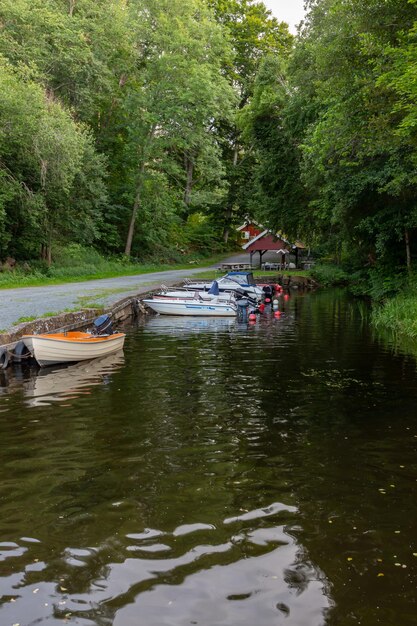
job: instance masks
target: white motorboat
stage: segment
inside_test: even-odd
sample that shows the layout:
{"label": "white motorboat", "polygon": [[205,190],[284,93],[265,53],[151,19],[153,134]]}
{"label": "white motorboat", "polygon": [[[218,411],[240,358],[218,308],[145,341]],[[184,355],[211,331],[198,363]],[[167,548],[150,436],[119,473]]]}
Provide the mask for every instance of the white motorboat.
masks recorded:
{"label": "white motorboat", "polygon": [[230,301],[234,297],[234,292],[223,292],[222,294],[214,295],[206,291],[189,290],[185,288],[181,288],[173,290],[163,290],[157,293],[152,296],[153,299],[166,299],[195,300],[209,302],[213,300],[214,298],[219,301]]}
{"label": "white motorboat", "polygon": [[157,313],[167,315],[195,316],[216,317],[235,317],[237,313],[237,306],[232,299],[224,300],[215,296],[208,300],[201,298],[177,298],[161,297],[144,299],[143,302]]}
{"label": "white motorboat", "polygon": [[[255,283],[252,272],[248,271],[231,271],[216,280],[220,292],[229,291],[237,291],[244,292],[252,297],[261,299],[263,295],[263,289]],[[207,291],[211,288],[213,282],[192,282],[190,281],[186,283],[186,288],[190,290]]]}

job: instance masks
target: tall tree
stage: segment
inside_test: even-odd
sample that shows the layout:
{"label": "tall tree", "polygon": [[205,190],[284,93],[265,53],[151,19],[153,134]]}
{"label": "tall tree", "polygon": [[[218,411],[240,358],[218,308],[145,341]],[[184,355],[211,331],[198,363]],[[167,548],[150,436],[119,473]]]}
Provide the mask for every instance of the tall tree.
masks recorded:
{"label": "tall tree", "polygon": [[[228,61],[224,65],[224,70],[237,95],[236,115],[249,101],[252,96],[256,77],[261,62],[265,55],[271,54],[281,58],[288,58],[293,42],[293,38],[284,22],[279,22],[262,3],[254,0],[206,0],[213,9],[217,20],[227,28],[234,53],[233,64]],[[219,207],[221,212],[219,219],[223,226],[223,238],[227,243],[234,213],[242,213],[247,208],[241,193],[244,188],[253,165],[251,151],[245,148],[241,138],[239,129],[234,119],[234,123],[222,122],[220,129],[223,139],[223,151],[229,185],[229,192],[225,206]]]}
{"label": "tall tree", "polygon": [[[408,225],[415,224],[414,211],[415,182],[412,173],[411,160],[412,146],[399,139],[393,114],[396,107],[395,91],[379,80],[388,62],[386,47],[397,48],[401,45],[401,31],[411,28],[416,11],[412,5],[398,0],[371,0],[365,4],[357,0],[322,0],[310,4],[311,8],[300,44],[310,58],[307,72],[314,68],[315,101],[317,113],[316,121],[310,126],[304,141],[303,181],[313,196],[310,208],[325,237],[329,240],[335,232],[339,253],[344,245],[354,246],[358,253],[357,260],[374,262],[376,258],[389,257],[389,252],[402,238],[407,249]],[[300,68],[297,76],[303,76]]]}
{"label": "tall tree", "polygon": [[[125,102],[125,119],[128,130],[124,161],[130,172],[132,184],[127,196],[131,198],[132,207],[124,254],[130,255],[138,216],[146,215],[150,199],[149,190],[154,188],[154,180],[173,192],[172,181],[176,181],[176,193],[178,193],[178,179],[182,179],[184,162],[186,171],[186,179],[181,195],[176,201],[189,203],[193,167],[197,159],[210,149],[220,175],[221,165],[215,150],[216,137],[211,128],[214,119],[223,114],[227,118],[233,98],[233,93],[224,77],[220,74],[220,61],[228,52],[221,28],[212,20],[208,11],[200,0],[191,0],[185,3],[180,0],[138,0],[130,4],[133,20],[136,25],[136,43],[140,70],[128,84],[128,95]],[[184,156],[181,164],[177,159],[178,153]]]}
{"label": "tall tree", "polygon": [[[45,257],[50,263],[52,240],[56,237],[79,240],[79,233],[85,231],[87,225],[99,222],[102,203],[105,199],[103,180],[105,169],[103,161],[96,156],[90,134],[82,124],[74,122],[71,116],[53,97],[32,81],[22,80],[19,74],[7,61],[0,57],[0,168],[0,176],[5,186],[1,196],[1,209],[0,242],[2,255],[18,252],[20,256],[33,255],[41,246]],[[88,181],[83,178],[83,170],[88,167],[91,175]],[[87,158],[95,163],[94,167],[86,164]],[[76,200],[75,185],[80,199]]]}

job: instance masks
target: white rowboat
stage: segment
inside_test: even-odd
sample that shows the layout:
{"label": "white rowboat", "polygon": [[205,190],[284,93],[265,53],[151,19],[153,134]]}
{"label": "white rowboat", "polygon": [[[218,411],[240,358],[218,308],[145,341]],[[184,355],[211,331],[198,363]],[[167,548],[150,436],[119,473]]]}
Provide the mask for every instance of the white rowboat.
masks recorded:
{"label": "white rowboat", "polygon": [[64,333],[29,335],[23,335],[22,340],[25,345],[41,367],[59,363],[75,362],[93,359],[117,352],[123,348],[125,337],[125,333],[117,333],[103,336],[80,332],[69,332]]}

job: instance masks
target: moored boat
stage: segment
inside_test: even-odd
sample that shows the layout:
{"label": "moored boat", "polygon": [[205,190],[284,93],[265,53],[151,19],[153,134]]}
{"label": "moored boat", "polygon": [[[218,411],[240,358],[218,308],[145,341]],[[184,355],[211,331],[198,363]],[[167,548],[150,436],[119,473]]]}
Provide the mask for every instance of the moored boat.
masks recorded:
{"label": "moored boat", "polygon": [[184,289],[179,289],[163,291],[153,294],[152,299],[168,299],[193,300],[209,302],[213,301],[214,298],[218,301],[229,301],[233,298],[233,294],[226,292],[215,296],[206,291],[196,291]]}
{"label": "moored boat", "polygon": [[223,317],[235,317],[237,312],[237,307],[235,303],[232,299],[226,300],[215,297],[209,300],[205,300],[202,298],[176,298],[163,297],[161,298],[151,298],[145,299],[142,301],[157,313],[168,315],[196,316]]}
{"label": "moored boat", "polygon": [[41,367],[56,364],[83,361],[105,356],[121,350],[124,344],[125,333],[113,332],[110,316],[104,314],[93,321],[93,332],[80,332],[76,331],[23,335],[21,341]]}
{"label": "moored boat", "polygon": [[109,335],[102,336],[89,333],[72,332],[48,334],[28,335],[23,335],[22,340],[25,345],[41,367],[59,363],[74,362],[93,359],[99,357],[105,356],[122,349],[124,344],[125,337],[125,333],[116,333]]}
{"label": "moored boat", "polygon": [[[237,291],[244,292],[252,297],[262,298],[263,294],[262,288],[257,285],[253,277],[253,273],[249,271],[232,271],[217,279],[216,279],[218,286],[220,292],[229,291]],[[199,291],[208,291],[211,287],[212,283],[202,282],[189,282],[186,283],[186,288]]]}

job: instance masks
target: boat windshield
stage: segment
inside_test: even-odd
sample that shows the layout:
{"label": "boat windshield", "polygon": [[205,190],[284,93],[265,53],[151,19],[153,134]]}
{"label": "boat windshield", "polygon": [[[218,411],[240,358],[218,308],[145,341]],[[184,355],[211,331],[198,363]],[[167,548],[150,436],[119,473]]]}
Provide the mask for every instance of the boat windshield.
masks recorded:
{"label": "boat windshield", "polygon": [[254,284],[254,280],[253,275],[252,273],[230,273],[225,276],[224,275],[224,280],[232,280],[233,282],[237,282],[238,284],[243,285]]}

